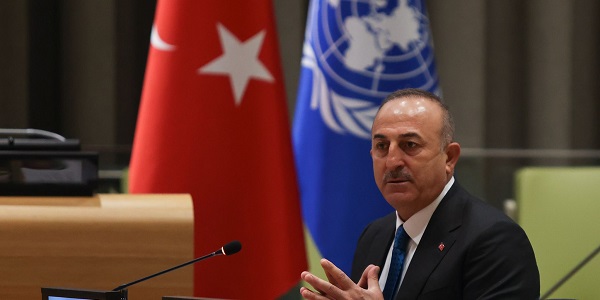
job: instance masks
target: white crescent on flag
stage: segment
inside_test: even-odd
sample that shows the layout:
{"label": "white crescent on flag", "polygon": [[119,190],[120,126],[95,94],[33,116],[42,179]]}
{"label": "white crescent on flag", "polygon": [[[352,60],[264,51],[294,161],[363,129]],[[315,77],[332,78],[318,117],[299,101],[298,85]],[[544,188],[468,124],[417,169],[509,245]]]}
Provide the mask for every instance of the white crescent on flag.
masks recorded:
{"label": "white crescent on flag", "polygon": [[173,45],[169,44],[162,39],[159,34],[156,25],[153,25],[151,33],[151,41],[150,39],[151,44],[155,49],[165,51],[173,51],[176,47]]}

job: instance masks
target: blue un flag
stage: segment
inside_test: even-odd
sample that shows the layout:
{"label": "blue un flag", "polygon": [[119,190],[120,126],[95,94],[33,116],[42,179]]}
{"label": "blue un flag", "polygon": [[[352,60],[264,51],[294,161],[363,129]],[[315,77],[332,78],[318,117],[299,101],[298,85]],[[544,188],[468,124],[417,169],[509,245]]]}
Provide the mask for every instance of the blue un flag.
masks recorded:
{"label": "blue un flag", "polygon": [[300,187],[304,222],[320,254],[349,273],[356,243],[361,232],[369,222],[392,211],[379,192],[373,178],[372,164],[369,152],[371,145],[370,131],[373,119],[380,103],[390,92],[408,87],[425,89],[439,94],[429,22],[423,0],[311,0],[303,50],[302,69],[293,129],[294,147]]}

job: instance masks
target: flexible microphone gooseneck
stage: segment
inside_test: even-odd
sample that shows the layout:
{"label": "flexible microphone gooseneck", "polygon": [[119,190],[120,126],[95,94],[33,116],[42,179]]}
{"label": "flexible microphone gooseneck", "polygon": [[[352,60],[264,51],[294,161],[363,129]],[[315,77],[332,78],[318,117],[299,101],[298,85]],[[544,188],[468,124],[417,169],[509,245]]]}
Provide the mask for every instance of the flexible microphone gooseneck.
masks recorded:
{"label": "flexible microphone gooseneck", "polygon": [[584,266],[594,258],[600,251],[600,245],[594,250],[579,263],[553,286],[539,299],[546,299],[553,293],[561,286]]}
{"label": "flexible microphone gooseneck", "polygon": [[208,258],[220,255],[226,255],[224,256],[232,255],[240,251],[242,247],[241,243],[237,240],[228,243],[218,250],[209,254],[199,257],[187,262],[165,270],[159,272],[145,277],[119,286],[111,291],[120,291],[130,286],[135,284],[155,277],[163,274],[180,268],[194,263]]}

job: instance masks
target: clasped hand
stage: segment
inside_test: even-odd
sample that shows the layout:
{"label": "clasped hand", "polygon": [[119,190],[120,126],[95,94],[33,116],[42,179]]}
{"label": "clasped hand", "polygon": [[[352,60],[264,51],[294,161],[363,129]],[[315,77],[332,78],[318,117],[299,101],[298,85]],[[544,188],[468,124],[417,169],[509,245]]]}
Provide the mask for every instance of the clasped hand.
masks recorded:
{"label": "clasped hand", "polygon": [[373,265],[369,265],[363,272],[363,273],[357,285],[341,270],[332,263],[325,259],[321,259],[320,263],[326,274],[328,281],[321,279],[309,272],[305,271],[301,273],[301,278],[313,287],[316,291],[303,287],[300,290],[301,295],[306,299],[312,300],[315,299],[362,299],[366,300],[370,299],[379,300],[383,300],[383,295],[379,283],[378,275],[380,267]]}

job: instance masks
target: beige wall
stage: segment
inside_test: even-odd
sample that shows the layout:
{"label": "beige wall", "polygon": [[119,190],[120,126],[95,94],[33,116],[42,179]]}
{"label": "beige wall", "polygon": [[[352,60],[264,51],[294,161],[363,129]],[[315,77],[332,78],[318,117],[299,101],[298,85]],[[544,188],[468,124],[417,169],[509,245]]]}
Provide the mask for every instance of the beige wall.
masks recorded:
{"label": "beige wall", "polygon": [[[506,148],[513,149],[600,149],[600,105],[599,92],[600,64],[597,57],[600,52],[600,2],[593,0],[504,0],[500,1],[460,0],[427,0],[437,63],[443,95],[455,116],[457,129],[457,139],[465,149],[461,165],[471,186],[480,194],[490,193],[496,186],[509,187],[515,166],[532,161],[487,161],[486,149]],[[82,144],[103,152],[102,160],[117,152],[127,160],[134,129],[139,89],[133,83],[142,84],[143,66],[129,64],[134,59],[145,59],[145,55],[128,51],[135,38],[147,44],[147,35],[133,29],[141,23],[135,19],[142,1],[94,0],[56,0],[60,5],[60,72],[61,92],[59,102],[61,135],[82,140]],[[28,33],[30,22],[28,8],[35,0],[0,0],[0,32],[7,42],[0,48],[0,127],[27,127],[32,123],[29,78],[32,69]],[[293,1],[274,0],[280,40],[280,47],[291,120],[294,110],[308,0]],[[539,163],[569,163],[573,161],[541,159]],[[584,163],[598,161],[594,158]]]}
{"label": "beige wall", "polygon": [[26,72],[27,60],[27,39],[25,34],[27,27],[27,19],[24,13],[26,6],[26,1],[0,1],[0,35],[5,39],[0,48],[0,127],[20,127],[25,125],[27,121],[27,116],[28,104],[25,100],[27,99],[27,76]]}

